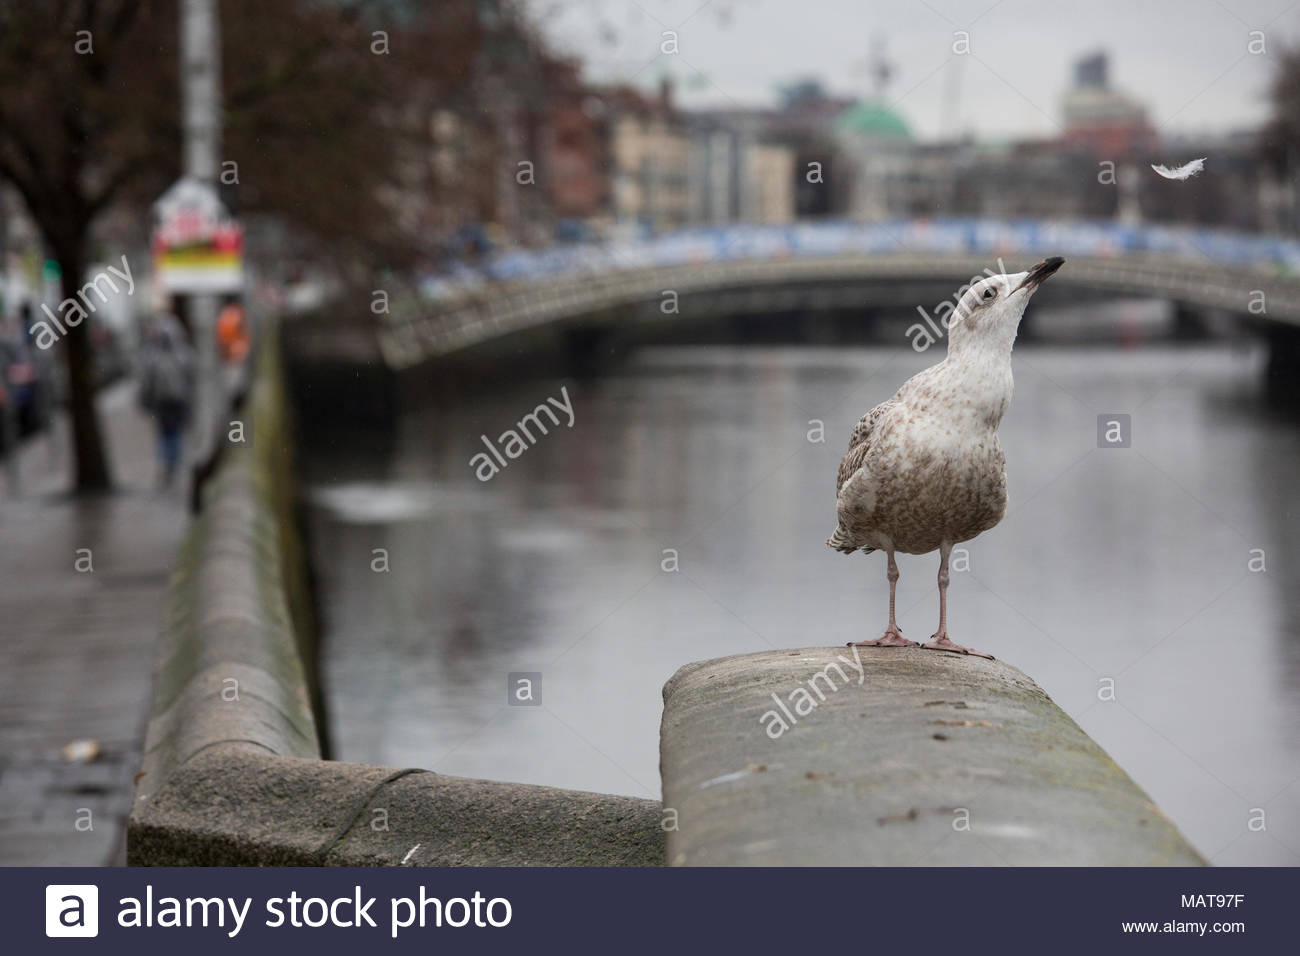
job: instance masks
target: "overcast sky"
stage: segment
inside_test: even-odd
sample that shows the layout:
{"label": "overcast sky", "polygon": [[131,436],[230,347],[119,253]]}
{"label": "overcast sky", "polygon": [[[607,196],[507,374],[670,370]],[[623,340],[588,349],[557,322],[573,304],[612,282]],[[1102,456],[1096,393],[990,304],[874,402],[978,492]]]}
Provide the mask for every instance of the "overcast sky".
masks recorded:
{"label": "overcast sky", "polygon": [[[690,107],[770,104],[778,84],[803,76],[819,76],[833,92],[866,96],[873,87],[868,65],[879,42],[895,71],[884,96],[923,139],[937,137],[949,126],[987,138],[1051,135],[1059,128],[1062,96],[1071,81],[1073,61],[1083,53],[1109,51],[1111,84],[1145,102],[1152,122],[1165,134],[1219,132],[1254,127],[1268,116],[1267,91],[1277,48],[1300,37],[1300,4],[1289,0],[1001,0],[681,0],[525,0],[556,48],[581,58],[596,81],[625,80],[652,87],[666,71],[676,79],[680,102]],[[677,30],[679,53],[658,55],[664,30]],[[954,55],[955,30],[969,32],[969,55]],[[1250,54],[1251,30],[1264,31],[1264,55]]]}

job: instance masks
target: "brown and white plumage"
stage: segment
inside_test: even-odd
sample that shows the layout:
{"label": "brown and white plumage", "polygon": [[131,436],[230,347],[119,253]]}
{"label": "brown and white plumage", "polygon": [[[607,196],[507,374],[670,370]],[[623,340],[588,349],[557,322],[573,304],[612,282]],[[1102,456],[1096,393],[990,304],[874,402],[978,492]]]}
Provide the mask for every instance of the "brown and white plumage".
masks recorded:
{"label": "brown and white plumage", "polygon": [[890,621],[883,638],[863,644],[912,644],[903,639],[894,616],[894,594],[898,574],[894,554],[940,552],[940,628],[927,647],[977,654],[948,640],[946,632],[946,596],[949,554],[954,545],[969,540],[999,523],[1007,503],[1005,459],[996,431],[1012,397],[1011,350],[1021,316],[1033,291],[1064,262],[1052,257],[1025,273],[987,277],[964,291],[950,317],[946,359],[910,378],[892,398],[869,411],[855,426],[837,474],[837,527],[826,544],[842,552],[885,550],[889,555]]}

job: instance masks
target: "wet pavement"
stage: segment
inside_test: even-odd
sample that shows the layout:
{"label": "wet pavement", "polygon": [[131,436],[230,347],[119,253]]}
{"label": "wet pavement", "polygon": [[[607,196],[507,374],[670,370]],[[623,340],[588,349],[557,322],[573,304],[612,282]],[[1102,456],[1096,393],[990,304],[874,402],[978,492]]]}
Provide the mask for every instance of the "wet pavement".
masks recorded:
{"label": "wet pavement", "polygon": [[[69,450],[61,421],[52,436],[38,436],[23,446],[19,466],[20,490],[16,497],[8,476],[0,474],[0,637],[4,665],[0,670],[0,865],[94,865],[124,861],[122,842],[147,711],[155,640],[161,625],[165,586],[187,518],[181,492],[155,492],[152,424],[135,408],[133,385],[124,382],[104,392],[100,405],[119,490],[111,495],[76,500],[65,494]],[[77,741],[95,741],[96,756],[85,763],[65,758],[63,748]]]}

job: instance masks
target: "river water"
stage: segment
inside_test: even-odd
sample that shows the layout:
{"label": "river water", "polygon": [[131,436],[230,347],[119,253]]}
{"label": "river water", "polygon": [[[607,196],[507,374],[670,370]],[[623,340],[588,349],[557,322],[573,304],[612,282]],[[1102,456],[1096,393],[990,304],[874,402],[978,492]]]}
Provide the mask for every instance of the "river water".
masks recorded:
{"label": "river water", "polygon": [[[508,384],[460,404],[409,410],[388,439],[344,434],[305,450],[313,551],[322,599],[325,690],[336,758],[454,774],[659,798],[657,738],[662,684],[689,661],[763,649],[836,644],[881,633],[888,596],[883,555],[841,557],[822,544],[835,525],[834,474],[853,422],[939,355],[909,348],[723,347],[646,348],[617,371],[595,381],[545,380]],[[1300,424],[1265,412],[1256,401],[1263,350],[1208,343],[1191,346],[1024,346],[1015,352],[1016,393],[1000,432],[1008,460],[1010,503],[1005,521],[973,542],[950,590],[950,633],[1028,673],[1141,784],[1200,850],[1218,864],[1300,864]],[[937,622],[936,556],[900,556],[899,622],[912,639],[928,639]],[[560,423],[510,448],[502,469],[481,438],[505,452],[497,437],[548,398]],[[1131,448],[1098,447],[1098,416],[1131,415]],[[540,706],[509,706],[508,674],[536,674]]]}

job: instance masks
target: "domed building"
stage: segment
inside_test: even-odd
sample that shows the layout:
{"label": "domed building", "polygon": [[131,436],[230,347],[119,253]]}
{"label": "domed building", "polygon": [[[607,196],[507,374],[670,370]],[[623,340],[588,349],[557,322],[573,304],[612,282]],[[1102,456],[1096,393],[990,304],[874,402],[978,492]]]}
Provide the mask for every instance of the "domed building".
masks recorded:
{"label": "domed building", "polygon": [[886,106],[872,101],[861,101],[845,111],[835,122],[840,133],[859,136],[869,140],[890,139],[911,140],[911,133],[907,123],[899,114]]}
{"label": "domed building", "polygon": [[838,146],[853,172],[848,204],[849,216],[859,220],[876,220],[907,214],[905,198],[897,188],[907,178],[915,144],[909,125],[901,115],[875,98],[858,102],[844,111],[835,121],[835,134]]}

